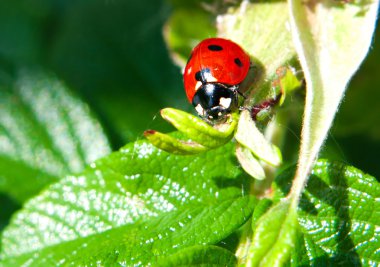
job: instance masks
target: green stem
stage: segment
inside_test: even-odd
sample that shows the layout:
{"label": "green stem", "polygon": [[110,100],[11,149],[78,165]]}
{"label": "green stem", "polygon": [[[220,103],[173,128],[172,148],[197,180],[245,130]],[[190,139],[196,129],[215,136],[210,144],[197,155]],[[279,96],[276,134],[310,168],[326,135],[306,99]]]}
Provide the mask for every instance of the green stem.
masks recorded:
{"label": "green stem", "polygon": [[[265,132],[266,139],[279,147],[283,146],[285,138],[285,133],[286,126],[289,121],[289,116],[283,112],[279,111],[268,125]],[[266,175],[266,179],[262,180],[255,180],[251,193],[258,196],[266,196],[270,191],[271,186],[273,181],[274,181],[277,168],[264,163],[263,162],[263,167]]]}
{"label": "green stem", "polygon": [[[280,147],[283,145],[285,138],[285,133],[286,126],[289,121],[289,116],[285,112],[279,111],[268,126],[265,134],[267,139]],[[255,196],[264,197],[270,194],[270,189],[273,181],[274,181],[277,168],[274,167],[267,164],[263,163],[266,175],[266,179],[262,180],[256,180],[252,179],[250,193]],[[253,231],[250,220],[243,228],[242,233],[240,239],[240,243],[238,247],[236,252],[236,256],[238,259],[238,266],[247,266],[250,257],[249,253],[252,239],[253,235]]]}

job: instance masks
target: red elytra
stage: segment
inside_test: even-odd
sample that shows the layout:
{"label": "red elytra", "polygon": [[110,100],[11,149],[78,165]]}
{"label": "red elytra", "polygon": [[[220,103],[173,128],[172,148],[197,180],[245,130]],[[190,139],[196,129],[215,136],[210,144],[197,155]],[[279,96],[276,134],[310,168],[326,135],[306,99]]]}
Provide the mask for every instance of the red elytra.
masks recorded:
{"label": "red elytra", "polygon": [[204,40],[195,47],[192,52],[185,68],[183,77],[184,81],[184,85],[187,97],[190,103],[192,103],[194,95],[201,86],[206,83],[218,83],[230,87],[239,85],[246,77],[250,67],[250,58],[244,50],[237,44],[229,40],[221,38],[210,38]]}

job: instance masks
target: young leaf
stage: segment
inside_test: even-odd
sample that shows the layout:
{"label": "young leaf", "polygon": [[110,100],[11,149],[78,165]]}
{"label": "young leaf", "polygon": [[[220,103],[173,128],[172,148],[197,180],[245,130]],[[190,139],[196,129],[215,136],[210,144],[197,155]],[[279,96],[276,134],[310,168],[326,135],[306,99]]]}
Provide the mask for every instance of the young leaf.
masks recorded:
{"label": "young leaf", "polygon": [[235,231],[249,218],[254,206],[253,198],[244,196],[247,192],[249,179],[238,167],[233,157],[233,143],[196,156],[176,156],[157,149],[144,140],[126,146],[119,151],[97,161],[81,174],[68,177],[54,184],[37,197],[32,199],[25,204],[23,210],[14,217],[9,227],[4,231],[1,257],[16,265],[31,261],[36,265],[50,263],[54,266],[69,262],[75,265],[99,262],[105,265],[125,262],[131,264],[141,261],[148,263],[153,261],[157,255],[164,255],[189,246],[205,244],[215,244]]}
{"label": "young leaf", "polygon": [[156,147],[164,151],[175,154],[180,155],[186,155],[197,154],[208,150],[209,149],[199,144],[195,143],[191,141],[183,141],[169,135],[158,132],[154,130],[148,130],[144,132],[144,136]]}
{"label": "young leaf", "polygon": [[253,211],[251,222],[253,230],[254,229],[256,228],[256,224],[259,219],[263,216],[272,205],[273,204],[272,200],[265,198],[263,198],[256,204],[254,212]]}
{"label": "young leaf", "polygon": [[218,125],[219,129],[213,127],[202,119],[191,114],[183,111],[172,108],[166,108],[161,111],[161,115],[164,119],[168,121],[181,132],[183,133],[194,141],[206,147],[213,148],[218,147],[226,143],[232,139],[237,123],[237,119],[235,114],[232,114],[226,123],[222,125]]}
{"label": "young leaf", "polygon": [[248,266],[282,266],[287,262],[290,257],[292,248],[294,247],[294,241],[296,237],[297,225],[297,216],[296,212],[292,207],[289,199],[285,199],[274,206],[258,220],[255,225],[254,234],[249,252],[247,263]]}
{"label": "young leaf", "polygon": [[366,55],[371,43],[378,9],[378,1],[362,1],[358,4],[342,3],[326,0],[308,4],[300,0],[290,0],[290,21],[294,43],[303,69],[307,85],[306,101],[303,122],[301,146],[297,173],[293,192],[296,198],[300,196],[309,173],[327,134],[344,93],[346,86]]}
{"label": "young leaf", "polygon": [[82,171],[85,165],[110,152],[110,147],[107,139],[99,124],[90,113],[87,106],[71,93],[65,87],[56,77],[41,72],[40,71],[22,71],[13,85],[1,85],[0,93],[0,191],[7,193],[18,202],[22,202],[37,193],[46,185],[69,173]]}
{"label": "young leaf", "polygon": [[[341,163],[334,163],[324,160],[319,160],[315,166],[312,172],[306,189],[300,201],[299,213],[299,221],[304,237],[304,244],[308,257],[301,265],[313,265],[324,262],[324,266],[334,266],[338,265],[347,266],[373,266],[380,262],[380,255],[378,251],[380,244],[380,201],[380,184],[372,177],[353,167],[347,166]],[[288,194],[290,187],[289,182],[294,174],[294,168],[282,173],[276,181],[278,185],[277,197],[281,198]]]}
{"label": "young leaf", "polygon": [[237,143],[236,148],[236,156],[243,169],[252,177],[258,180],[264,180],[265,178],[265,172],[260,162],[257,158],[253,156],[252,151],[247,148]]}
{"label": "young leaf", "polygon": [[258,158],[273,166],[278,166],[281,164],[282,160],[281,152],[278,147],[277,147],[266,140],[264,135],[260,132],[255,123],[252,119],[249,111],[245,110],[241,112],[241,114],[237,130],[235,137],[238,142],[243,145],[247,148]]}

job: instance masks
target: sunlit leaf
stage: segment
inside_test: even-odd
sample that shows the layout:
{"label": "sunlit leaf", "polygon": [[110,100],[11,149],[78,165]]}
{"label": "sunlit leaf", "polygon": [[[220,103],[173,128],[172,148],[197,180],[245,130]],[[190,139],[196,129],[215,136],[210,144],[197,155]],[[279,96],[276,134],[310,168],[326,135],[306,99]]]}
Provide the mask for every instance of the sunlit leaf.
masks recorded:
{"label": "sunlit leaf", "polygon": [[140,261],[145,263],[154,262],[157,255],[172,254],[185,247],[206,244],[215,244],[230,235],[249,219],[254,207],[254,199],[247,195],[249,178],[239,169],[233,157],[233,143],[196,156],[176,156],[157,149],[146,141],[140,141],[126,146],[120,151],[99,160],[81,174],[70,176],[51,186],[41,194],[27,202],[4,231],[1,256],[8,265],[21,265],[29,261],[36,265],[50,264],[56,266],[65,263],[77,265],[99,262],[103,265],[121,263],[135,264]]}
{"label": "sunlit leaf", "polygon": [[92,115],[88,108],[78,97],[74,95],[55,77],[42,72],[25,70],[21,72],[16,82],[10,86],[3,85],[0,90],[0,191],[9,194],[15,199],[21,202],[37,193],[48,184],[67,174],[82,171],[85,165],[110,152],[108,141],[99,123]]}
{"label": "sunlit leaf", "polygon": [[295,210],[292,208],[291,203],[287,198],[271,208],[258,220],[254,226],[254,233],[251,246],[249,252],[247,263],[248,266],[283,266],[289,259],[294,246],[294,241],[296,237],[297,225],[297,216]]}
{"label": "sunlit leaf", "polygon": [[[338,163],[330,162],[326,160],[319,160],[315,166],[312,172],[306,189],[300,201],[299,213],[299,221],[304,238],[302,248],[297,248],[297,251],[306,251],[306,257],[301,257],[302,265],[324,264],[326,266],[335,266],[339,265],[348,266],[376,266],[380,261],[378,250],[380,246],[380,201],[380,185],[375,178],[368,175],[353,167]],[[294,167],[281,174],[276,181],[277,183],[276,198],[281,198],[289,193],[291,180],[295,171]]]}
{"label": "sunlit leaf", "polygon": [[327,1],[313,2],[308,4],[300,0],[290,0],[290,17],[293,39],[304,73],[307,85],[306,101],[303,122],[301,146],[295,185],[293,192],[296,196],[300,195],[308,175],[328,132],[349,81],[360,65],[367,53],[371,43],[378,10],[378,1],[362,1],[356,4]]}

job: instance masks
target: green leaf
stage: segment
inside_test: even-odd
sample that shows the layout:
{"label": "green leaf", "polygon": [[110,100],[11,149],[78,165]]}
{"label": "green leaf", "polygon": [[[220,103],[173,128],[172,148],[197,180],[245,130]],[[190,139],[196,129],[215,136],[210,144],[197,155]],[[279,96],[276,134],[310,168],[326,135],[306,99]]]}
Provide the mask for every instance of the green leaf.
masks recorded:
{"label": "green leaf", "polygon": [[247,148],[237,143],[236,147],[236,151],[235,153],[238,160],[244,170],[252,177],[258,180],[264,180],[266,176],[265,177],[265,172],[260,162],[257,158],[253,156],[252,151]]}
{"label": "green leaf", "polygon": [[199,144],[195,143],[191,141],[184,141],[176,138],[170,135],[161,133],[153,130],[148,130],[144,132],[144,136],[156,147],[164,151],[175,154],[180,155],[186,155],[197,154],[208,150],[209,149]]}
{"label": "green leaf", "polygon": [[232,114],[226,123],[217,125],[218,127],[213,127],[202,119],[191,114],[183,111],[171,108],[166,108],[160,111],[163,118],[171,123],[176,128],[194,141],[206,147],[213,148],[218,147],[226,143],[232,139],[237,123],[237,119],[235,115],[236,114]]}
{"label": "green leaf", "polygon": [[[103,266],[125,265],[129,266],[137,264],[148,265],[153,264],[157,261],[157,257],[175,253],[181,254],[179,250],[190,246],[199,245],[214,244],[227,236],[248,219],[252,208],[247,208],[254,203],[247,196],[233,200],[227,200],[218,204],[204,206],[197,208],[168,213],[141,223],[137,223],[130,225],[126,224],[88,236],[79,236],[74,239],[56,245],[43,247],[35,250],[31,250],[25,253],[13,255],[3,255],[5,266],[19,266],[27,263],[31,263],[36,266],[42,266],[46,265],[55,266],[69,265],[78,266],[86,266],[95,264]],[[243,210],[239,215],[235,215]]]}
{"label": "green leaf", "polygon": [[109,143],[97,120],[91,114],[87,106],[71,93],[67,89],[56,77],[40,72],[27,70],[20,72],[14,84],[8,86],[4,85],[0,87],[0,191],[8,194],[18,201],[22,202],[37,193],[46,185],[69,173],[82,171],[86,165],[110,152]]}
{"label": "green leaf", "polygon": [[357,4],[344,4],[328,1],[321,1],[312,3],[312,7],[299,0],[290,0],[290,23],[294,42],[306,80],[307,88],[305,108],[303,122],[301,145],[294,190],[295,198],[299,197],[318,154],[334,118],[348,82],[356,71],[367,53],[371,43],[378,10],[378,1],[363,1]]}
{"label": "green leaf", "polygon": [[[378,251],[380,244],[380,184],[372,177],[353,167],[347,166],[341,163],[335,163],[320,159],[315,166],[311,174],[306,190],[301,198],[298,212],[300,225],[304,236],[304,244],[306,248],[308,259],[302,264],[313,265],[319,262],[326,262],[325,266],[334,266],[338,265],[347,266],[374,266],[380,262],[380,255]],[[281,198],[289,192],[289,180],[294,176],[294,167],[280,175],[276,181],[278,185],[277,197]]]}
{"label": "green leaf", "polygon": [[272,200],[265,198],[263,199],[262,199],[258,202],[252,215],[252,221],[251,219],[252,228],[254,229],[256,228],[256,224],[259,219],[263,215],[267,212],[267,210],[271,207],[273,203]]}
{"label": "green leaf", "polygon": [[231,267],[236,266],[237,261],[235,255],[229,251],[225,249],[219,247],[213,246],[194,246],[181,250],[174,254],[159,260],[158,264],[156,266],[174,267],[181,266],[205,266],[203,267],[213,266],[217,267],[222,266]]}
{"label": "green leaf", "polygon": [[277,69],[276,73],[278,77],[273,83],[278,86],[280,90],[281,96],[280,95],[279,105],[282,105],[285,100],[287,94],[290,94],[295,90],[301,87],[302,85],[301,81],[300,81],[292,70],[286,67],[281,67]]}
{"label": "green leaf", "polygon": [[161,133],[154,130],[146,130],[143,135],[154,145],[158,148],[171,153],[181,155],[187,155],[200,153],[210,149],[222,146],[232,139],[237,123],[237,114],[232,114],[225,123],[220,124],[213,126],[209,124],[200,118],[186,112],[172,108],[166,108],[161,110],[161,116],[175,127],[190,140],[185,140],[177,139],[173,136]]}
{"label": "green leaf", "polygon": [[238,142],[247,148],[258,158],[273,166],[278,166],[281,164],[282,160],[281,152],[279,148],[269,142],[256,126],[256,123],[252,119],[249,111],[245,110],[241,112],[241,114],[235,137]]}
{"label": "green leaf", "polygon": [[247,266],[282,266],[289,260],[295,241],[297,228],[297,215],[289,200],[285,199],[268,210],[256,223],[252,240],[247,261]]}
{"label": "green leaf", "polygon": [[37,197],[32,199],[25,204],[23,210],[14,217],[9,227],[4,232],[1,258],[6,259],[6,263],[18,265],[30,261],[39,266],[48,263],[55,266],[70,262],[76,266],[98,262],[102,265],[146,263],[152,262],[159,255],[164,255],[189,246],[207,244],[214,244],[225,238],[238,229],[249,218],[254,206],[254,199],[246,196],[249,178],[240,170],[232,156],[234,146],[232,144],[195,156],[176,156],[157,149],[144,140],[127,145],[119,151],[97,161],[81,174],[68,177],[54,184]]}

